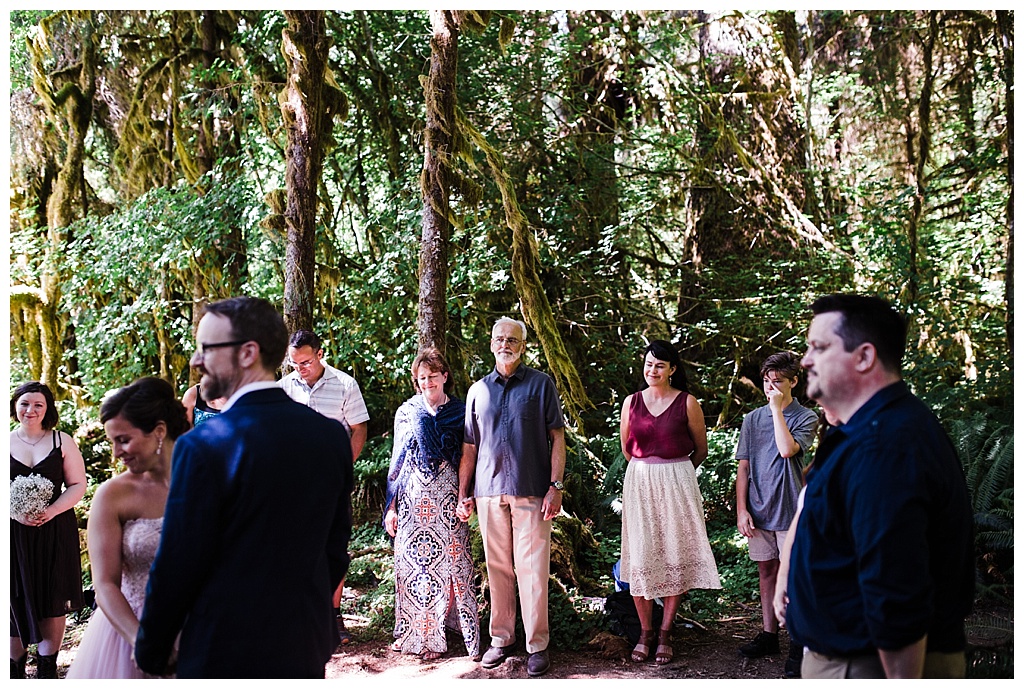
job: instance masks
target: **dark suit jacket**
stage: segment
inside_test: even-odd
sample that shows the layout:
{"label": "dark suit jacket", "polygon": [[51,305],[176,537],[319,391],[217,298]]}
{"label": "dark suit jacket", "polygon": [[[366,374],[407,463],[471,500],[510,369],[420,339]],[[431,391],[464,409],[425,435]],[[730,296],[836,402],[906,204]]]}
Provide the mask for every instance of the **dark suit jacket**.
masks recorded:
{"label": "dark suit jacket", "polygon": [[277,388],[249,391],[225,411],[179,438],[174,449],[171,482],[160,545],[151,571],[136,647],[137,664],[146,672],[163,673],[176,637],[181,633],[177,674],[183,678],[319,678],[339,639],[331,599],[346,570],[351,523],[352,460],[349,437],[341,424],[295,402]]}

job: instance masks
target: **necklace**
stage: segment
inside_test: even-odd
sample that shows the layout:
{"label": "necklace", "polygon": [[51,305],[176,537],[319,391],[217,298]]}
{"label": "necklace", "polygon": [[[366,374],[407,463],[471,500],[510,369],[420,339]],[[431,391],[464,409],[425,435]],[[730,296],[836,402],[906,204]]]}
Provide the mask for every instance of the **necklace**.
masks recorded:
{"label": "necklace", "polygon": [[16,435],[25,443],[29,445],[34,447],[46,437],[46,432],[42,435],[34,442],[28,440],[26,436],[22,433],[22,429],[18,428],[16,431]]}

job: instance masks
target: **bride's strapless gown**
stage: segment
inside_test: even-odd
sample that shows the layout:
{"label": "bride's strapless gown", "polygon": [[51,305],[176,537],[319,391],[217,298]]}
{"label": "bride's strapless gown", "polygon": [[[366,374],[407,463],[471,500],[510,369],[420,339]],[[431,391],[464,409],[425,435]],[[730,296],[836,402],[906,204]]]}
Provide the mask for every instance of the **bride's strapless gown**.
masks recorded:
{"label": "bride's strapless gown", "polygon": [[[98,606],[84,634],[66,678],[101,679],[137,679],[153,677],[139,670],[132,657],[132,648],[118,633]],[[121,590],[137,618],[141,615],[150,568],[158,549],[163,518],[130,520],[124,524],[122,543],[122,573]]]}

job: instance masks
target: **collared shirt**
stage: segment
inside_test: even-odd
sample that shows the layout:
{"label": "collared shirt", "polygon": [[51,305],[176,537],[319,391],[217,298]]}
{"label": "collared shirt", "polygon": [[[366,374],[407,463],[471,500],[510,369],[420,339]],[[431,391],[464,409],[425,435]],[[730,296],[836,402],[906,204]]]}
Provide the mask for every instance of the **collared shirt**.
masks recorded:
{"label": "collared shirt", "polygon": [[782,412],[787,427],[800,449],[798,455],[784,459],[779,453],[775,437],[773,414],[768,404],[749,412],[743,420],[736,456],[737,460],[747,460],[749,464],[749,476],[747,506],[756,528],[773,531],[788,531],[796,509],[797,497],[802,486],[801,459],[813,442],[818,422],[817,414],[794,399]]}
{"label": "collared shirt", "polygon": [[352,426],[369,420],[369,415],[356,380],[347,374],[324,363],[324,372],[311,388],[301,377],[297,370],[281,379],[280,386],[292,399],[313,409],[323,415],[341,422],[350,436]]}
{"label": "collared shirt", "polygon": [[877,392],[844,425],[831,429],[820,445],[808,483],[792,551],[788,591],[790,599],[786,619],[792,637],[815,652],[830,656],[852,656],[902,648],[928,634],[927,650],[948,653],[963,651],[966,646],[964,620],[972,607],[974,593],[973,516],[963,471],[949,438],[932,412],[900,381]]}
{"label": "collared shirt", "polygon": [[249,392],[258,390],[271,388],[277,386],[277,382],[270,380],[265,381],[259,381],[247,384],[236,390],[234,394],[230,397],[222,408],[221,413],[228,411],[238,399]]}
{"label": "collared shirt", "polygon": [[551,448],[547,431],[564,427],[564,421],[557,391],[551,376],[521,364],[507,380],[495,370],[471,386],[466,398],[465,441],[477,446],[475,496],[510,495],[524,497],[543,497],[549,489],[551,480]]}

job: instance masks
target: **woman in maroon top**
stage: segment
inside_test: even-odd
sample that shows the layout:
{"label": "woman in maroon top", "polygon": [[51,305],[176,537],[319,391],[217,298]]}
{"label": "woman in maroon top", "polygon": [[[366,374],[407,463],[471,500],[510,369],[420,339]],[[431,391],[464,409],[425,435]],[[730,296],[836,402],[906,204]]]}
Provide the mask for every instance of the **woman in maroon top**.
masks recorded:
{"label": "woman in maroon top", "polygon": [[675,349],[668,341],[651,341],[644,354],[644,389],[626,398],[622,407],[620,433],[623,452],[628,462],[623,490],[621,578],[629,584],[642,628],[640,639],[631,656],[635,662],[647,661],[654,645],[653,612],[654,599],[662,598],[664,609],[654,660],[664,665],[672,659],[671,627],[683,595],[692,588],[721,589],[717,569],[706,533],[702,498],[696,479],[696,468],[707,456],[708,451],[703,412],[697,400],[686,392],[686,380]]}

